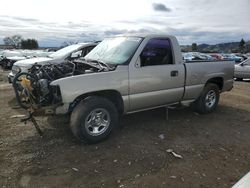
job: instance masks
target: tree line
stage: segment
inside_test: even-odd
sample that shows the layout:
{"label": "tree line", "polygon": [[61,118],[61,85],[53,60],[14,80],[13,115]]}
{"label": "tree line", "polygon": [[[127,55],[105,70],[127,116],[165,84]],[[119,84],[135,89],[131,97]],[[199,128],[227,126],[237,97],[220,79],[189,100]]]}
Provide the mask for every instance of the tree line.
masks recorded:
{"label": "tree line", "polygon": [[[250,52],[249,45],[248,47],[244,39],[241,39],[240,43],[239,41],[238,49],[235,49],[237,52],[244,53]],[[199,51],[199,45],[198,47],[197,43],[192,43],[191,48],[192,51],[197,52]]]}
{"label": "tree line", "polygon": [[5,45],[10,45],[16,47],[14,48],[25,49],[38,49],[39,45],[38,46],[38,41],[35,39],[23,39],[21,35],[12,35],[14,36],[9,36],[4,38],[3,41]]}
{"label": "tree line", "polygon": [[[23,39],[21,35],[12,35],[14,36],[5,37],[3,40],[5,45],[10,45],[16,47],[14,48],[29,49],[37,49],[39,48],[38,41],[35,39]],[[239,45],[237,51],[243,53],[245,53],[250,51],[249,46],[247,46],[245,41],[243,40],[245,39],[241,39],[241,40],[239,43]],[[199,51],[199,46],[196,44],[198,43],[192,43],[191,48],[192,51]],[[64,47],[72,44],[74,42],[70,42],[68,43],[65,42],[61,45]]]}

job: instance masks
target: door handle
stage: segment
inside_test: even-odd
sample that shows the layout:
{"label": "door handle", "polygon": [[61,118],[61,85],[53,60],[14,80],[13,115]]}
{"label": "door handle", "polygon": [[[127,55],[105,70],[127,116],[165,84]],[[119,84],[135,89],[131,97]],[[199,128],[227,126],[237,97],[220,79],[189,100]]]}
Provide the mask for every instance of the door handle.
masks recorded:
{"label": "door handle", "polygon": [[176,71],[171,71],[171,77],[175,77],[178,76],[178,71],[174,70]]}

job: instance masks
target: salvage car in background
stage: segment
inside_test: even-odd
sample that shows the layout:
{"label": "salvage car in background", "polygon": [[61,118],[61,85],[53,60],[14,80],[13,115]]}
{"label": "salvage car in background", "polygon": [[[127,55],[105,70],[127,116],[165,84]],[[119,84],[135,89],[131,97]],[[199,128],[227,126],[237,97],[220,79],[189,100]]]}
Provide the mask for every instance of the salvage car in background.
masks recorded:
{"label": "salvage car in background", "polygon": [[223,56],[222,55],[217,53],[215,55],[214,53],[209,55],[211,56],[216,60],[223,60]]}
{"label": "salvage car in background", "polygon": [[194,60],[207,60],[206,57],[201,54],[202,53],[196,52],[190,52],[194,57],[193,61]]}
{"label": "salvage car in background", "polygon": [[14,63],[20,60],[22,60],[37,57],[46,57],[52,53],[44,50],[26,50],[17,49],[13,50],[1,50],[0,53],[0,65],[5,69],[11,69]]}
{"label": "salvage car in background", "polygon": [[208,54],[197,52],[188,52],[186,53],[182,53],[183,59],[187,61],[200,60],[211,61],[215,60],[215,58]]}
{"label": "salvage car in background", "polygon": [[183,56],[184,60],[188,61],[197,60],[206,60],[206,57],[202,56],[201,53],[197,52],[187,52],[189,53],[184,53]]}
{"label": "salvage car in background", "polygon": [[14,51],[6,50],[2,52],[0,61],[0,65],[5,69],[11,69],[14,63],[17,61],[26,59],[26,58],[21,52],[17,51]]}
{"label": "salvage car in background", "polygon": [[244,54],[238,53],[234,54],[239,57],[243,58],[243,60],[245,60],[249,58]]}
{"label": "salvage car in background", "polygon": [[234,76],[236,79],[236,80],[240,80],[238,81],[245,79],[250,79],[250,59],[248,59],[244,61],[239,64],[235,65],[235,69]]}
{"label": "salvage car in background", "polygon": [[222,54],[223,58],[221,59],[225,60],[236,61],[234,62],[238,63],[244,60],[242,57],[237,56],[234,54]]}
{"label": "salvage car in background", "polygon": [[13,83],[12,82],[16,74],[22,72],[28,72],[28,68],[29,70],[35,63],[42,65],[50,63],[51,64],[56,64],[61,63],[66,60],[71,60],[76,58],[83,57],[89,53],[97,44],[98,43],[81,43],[77,44],[74,44],[61,49],[53,53],[46,57],[41,57],[26,59],[16,62],[13,66],[11,71],[8,76],[9,83]]}
{"label": "salvage car in background", "polygon": [[189,53],[182,53],[182,56],[185,61],[192,61],[194,59],[194,55],[193,57],[192,53],[188,52]]}
{"label": "salvage car in background", "polygon": [[204,58],[204,60],[212,61],[217,60],[215,58],[208,54],[202,53],[200,53],[200,56]]}
{"label": "salvage car in background", "polygon": [[[210,62],[202,61],[197,64],[197,61],[184,63],[182,57],[179,44],[177,40],[174,36],[164,35],[139,35],[131,36],[127,35],[105,39],[87,55],[82,59],[74,60],[59,64],[45,65],[35,65],[31,67],[28,73],[21,72],[14,78],[13,85],[18,103],[24,108],[28,109],[32,108],[32,112],[46,107],[47,111],[54,114],[71,114],[70,126],[73,133],[80,141],[91,143],[95,143],[107,138],[110,133],[118,126],[118,120],[121,115],[165,106],[182,105],[191,105],[196,112],[203,114],[209,113],[215,110],[219,101],[220,93],[231,90],[233,86],[234,61],[224,61]],[[19,92],[20,84],[24,90]]]}

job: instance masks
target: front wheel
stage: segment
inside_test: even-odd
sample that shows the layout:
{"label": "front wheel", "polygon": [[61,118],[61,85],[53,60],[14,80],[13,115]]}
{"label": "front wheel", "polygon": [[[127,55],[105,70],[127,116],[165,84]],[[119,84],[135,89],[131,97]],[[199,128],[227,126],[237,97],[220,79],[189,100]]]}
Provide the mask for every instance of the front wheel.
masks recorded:
{"label": "front wheel", "polygon": [[216,84],[208,83],[205,87],[200,96],[192,105],[195,111],[201,114],[205,114],[214,111],[218,104],[220,95],[218,86]]}
{"label": "front wheel", "polygon": [[94,96],[95,97],[90,97],[82,101],[76,106],[71,115],[70,126],[73,133],[79,140],[86,143],[90,143],[90,144],[99,142],[107,138],[113,129],[117,126],[118,122],[118,112],[114,104],[106,98]]}

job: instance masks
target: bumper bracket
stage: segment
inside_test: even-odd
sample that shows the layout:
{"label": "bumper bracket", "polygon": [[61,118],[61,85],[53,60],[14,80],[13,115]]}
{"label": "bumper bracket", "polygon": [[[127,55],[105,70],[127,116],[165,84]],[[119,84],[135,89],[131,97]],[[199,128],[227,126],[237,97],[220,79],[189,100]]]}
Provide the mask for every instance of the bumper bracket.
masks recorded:
{"label": "bumper bracket", "polygon": [[29,112],[29,114],[26,118],[22,119],[21,118],[21,122],[24,122],[26,124],[27,121],[30,120],[34,126],[36,130],[41,137],[43,136],[43,133],[38,124],[33,115],[33,113]]}

